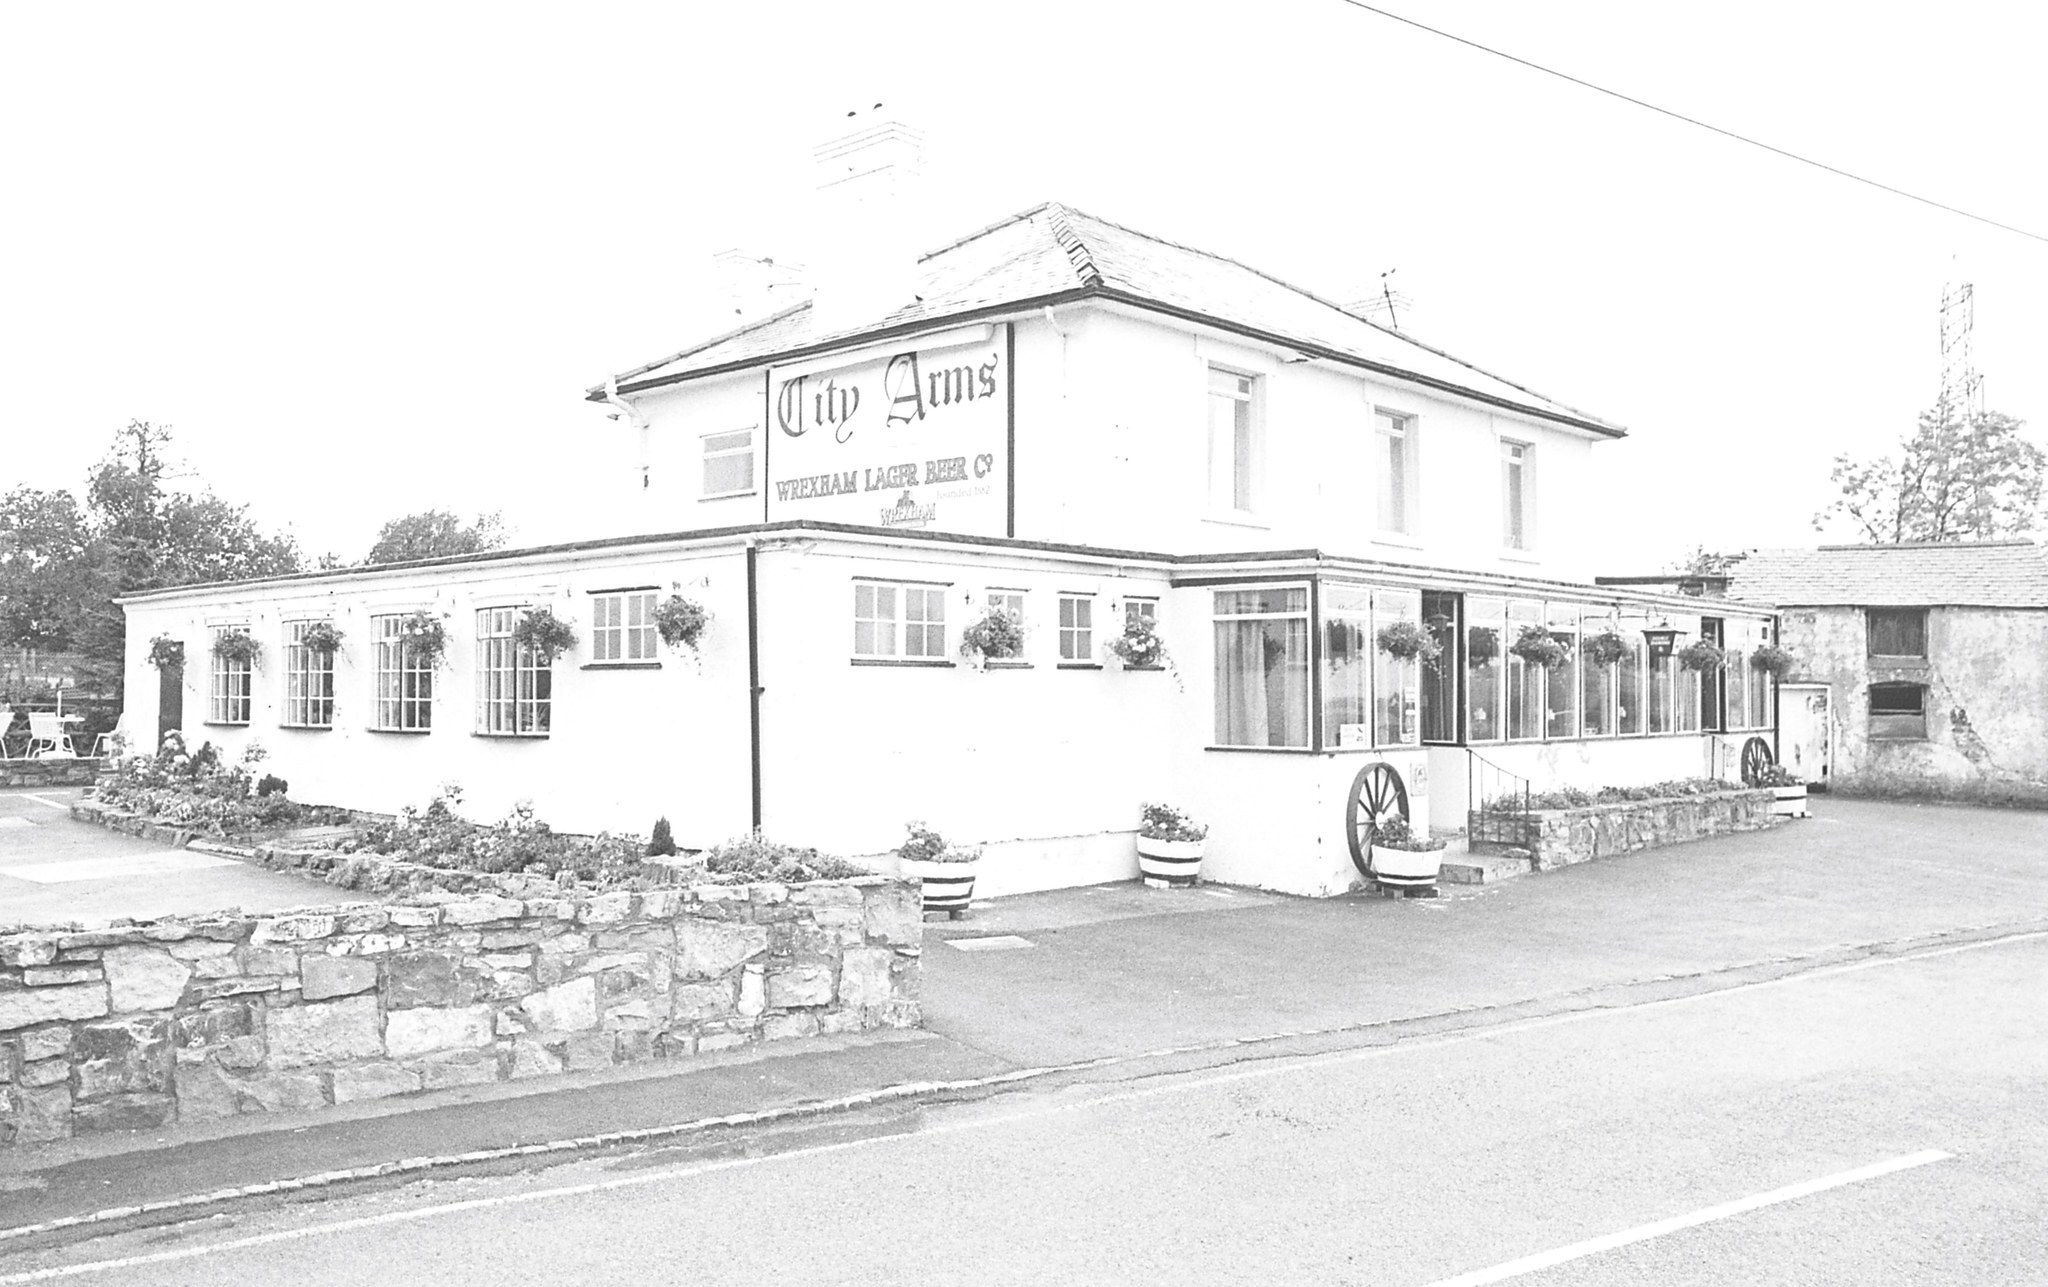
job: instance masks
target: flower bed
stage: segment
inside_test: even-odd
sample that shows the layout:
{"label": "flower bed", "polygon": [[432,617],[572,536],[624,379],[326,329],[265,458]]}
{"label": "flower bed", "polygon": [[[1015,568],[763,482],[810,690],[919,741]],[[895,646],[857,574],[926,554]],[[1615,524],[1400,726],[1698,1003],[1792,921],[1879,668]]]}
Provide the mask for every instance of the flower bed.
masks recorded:
{"label": "flower bed", "polygon": [[1507,828],[1517,832],[1510,846],[1527,851],[1538,870],[1735,832],[1771,827],[1771,790],[1734,787],[1715,780],[1695,779],[1637,788],[1607,788],[1591,793],[1569,789],[1530,796],[1531,811],[1505,815],[1496,806],[1469,819],[1473,834],[1501,835]]}

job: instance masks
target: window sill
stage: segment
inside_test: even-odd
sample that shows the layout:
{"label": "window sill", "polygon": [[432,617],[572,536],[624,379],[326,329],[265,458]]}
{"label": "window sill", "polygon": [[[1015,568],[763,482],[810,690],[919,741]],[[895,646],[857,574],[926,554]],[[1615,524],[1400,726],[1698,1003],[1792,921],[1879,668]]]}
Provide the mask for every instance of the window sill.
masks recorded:
{"label": "window sill", "polygon": [[329,732],[334,730],[335,725],[299,724],[281,723],[277,726],[282,730],[297,732]]}
{"label": "window sill", "polygon": [[1500,553],[1500,557],[1506,561],[1527,564],[1539,564],[1543,561],[1538,553],[1524,549],[1503,548]]}
{"label": "window sill", "polygon": [[480,731],[471,733],[472,737],[483,739],[516,741],[521,740],[547,740],[551,734],[547,731],[525,732],[485,732]]}
{"label": "window sill", "polygon": [[1205,515],[1201,521],[1213,524],[1261,530],[1270,530],[1272,524],[1250,513],[1233,512],[1224,514],[1212,513]]}
{"label": "window sill", "polygon": [[1034,664],[1027,661],[1004,659],[982,661],[981,668],[988,670],[1026,670],[1034,668]]}
{"label": "window sill", "polygon": [[424,728],[420,729],[385,728],[371,726],[364,730],[372,734],[406,736],[424,736],[430,734],[433,730]]}
{"label": "window sill", "polygon": [[251,720],[234,721],[230,720],[209,720],[202,721],[202,725],[208,727],[245,728],[250,726]]}
{"label": "window sill", "polygon": [[856,657],[849,660],[852,666],[862,667],[905,668],[954,668],[957,664],[950,660],[938,658],[870,658]]}
{"label": "window sill", "polygon": [[1120,668],[1128,672],[1150,672],[1163,673],[1167,671],[1168,667],[1159,664],[1139,665],[1126,664]]}
{"label": "window sill", "polygon": [[1381,531],[1370,537],[1371,543],[1398,547],[1411,550],[1420,550],[1424,548],[1423,543],[1409,534],[1398,532]]}
{"label": "window sill", "polygon": [[1239,746],[1210,745],[1202,748],[1206,751],[1232,753],[1260,753],[1290,755],[1317,755],[1325,753],[1305,747]]}
{"label": "window sill", "polygon": [[1088,662],[1063,661],[1056,664],[1056,668],[1060,670],[1085,671],[1099,671],[1105,668],[1100,663]]}
{"label": "window sill", "polygon": [[609,671],[658,670],[664,667],[661,661],[625,661],[623,662],[599,662],[584,664],[577,668],[581,671]]}
{"label": "window sill", "polygon": [[698,501],[705,502],[760,496],[759,489],[750,489],[745,491],[705,494],[700,495]]}

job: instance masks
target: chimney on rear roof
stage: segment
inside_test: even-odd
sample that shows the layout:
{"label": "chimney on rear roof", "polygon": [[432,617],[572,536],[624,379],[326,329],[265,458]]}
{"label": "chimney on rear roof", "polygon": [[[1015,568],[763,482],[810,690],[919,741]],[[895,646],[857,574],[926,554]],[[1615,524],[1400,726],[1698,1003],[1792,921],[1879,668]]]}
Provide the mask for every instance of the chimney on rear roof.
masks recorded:
{"label": "chimney on rear roof", "polygon": [[843,132],[813,150],[814,185],[812,279],[815,286],[812,321],[813,336],[845,332],[876,323],[915,300],[918,287],[918,210],[923,146],[922,134],[890,116],[885,104],[877,103],[842,117]]}

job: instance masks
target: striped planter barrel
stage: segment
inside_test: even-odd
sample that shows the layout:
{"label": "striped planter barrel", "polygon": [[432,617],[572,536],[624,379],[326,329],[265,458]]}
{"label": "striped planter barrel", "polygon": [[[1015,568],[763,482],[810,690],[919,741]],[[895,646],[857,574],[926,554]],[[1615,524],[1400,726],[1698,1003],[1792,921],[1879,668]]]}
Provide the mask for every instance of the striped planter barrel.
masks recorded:
{"label": "striped planter barrel", "polygon": [[1773,816],[1804,818],[1809,816],[1807,784],[1802,783],[1797,785],[1772,787],[1773,801],[1771,812]]}
{"label": "striped planter barrel", "polygon": [[1191,886],[1197,882],[1205,845],[1205,841],[1171,841],[1152,839],[1141,834],[1136,837],[1140,871],[1146,886],[1156,888]]}
{"label": "striped planter barrel", "polygon": [[1433,888],[1437,885],[1445,849],[1441,847],[1420,851],[1396,849],[1376,844],[1369,851],[1374,880],[1382,886],[1395,889]]}
{"label": "striped planter barrel", "polygon": [[919,878],[922,883],[922,905],[925,912],[943,911],[955,918],[968,909],[971,903],[978,862],[937,862],[921,860],[903,859],[901,865],[902,875]]}

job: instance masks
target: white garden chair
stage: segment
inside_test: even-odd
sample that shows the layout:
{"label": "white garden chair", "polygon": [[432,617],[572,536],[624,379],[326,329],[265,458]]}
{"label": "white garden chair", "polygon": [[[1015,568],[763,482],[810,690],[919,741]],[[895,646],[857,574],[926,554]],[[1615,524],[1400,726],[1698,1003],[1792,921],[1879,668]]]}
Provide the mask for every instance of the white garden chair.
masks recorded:
{"label": "white garden chair", "polygon": [[91,749],[90,758],[106,758],[124,753],[128,742],[126,727],[126,714],[124,710],[117,718],[117,723],[111,730],[97,735]]}
{"label": "white garden chair", "polygon": [[30,711],[28,715],[30,734],[28,759],[56,758],[77,758],[77,753],[59,715],[53,712]]}

